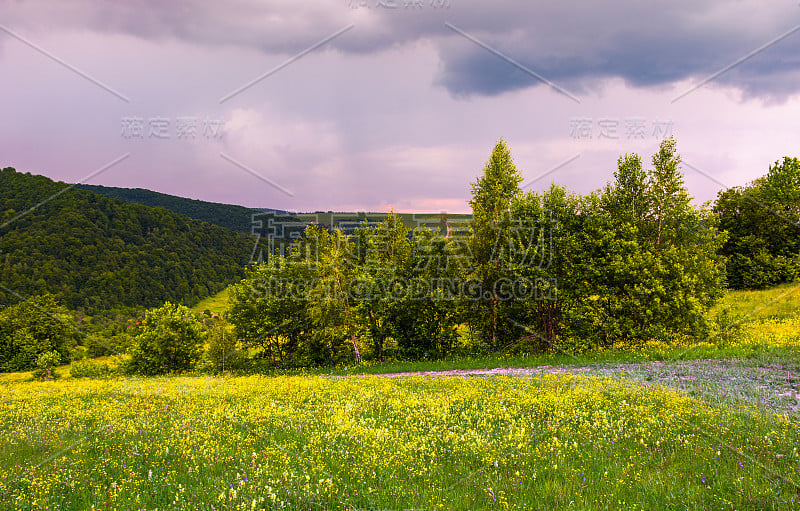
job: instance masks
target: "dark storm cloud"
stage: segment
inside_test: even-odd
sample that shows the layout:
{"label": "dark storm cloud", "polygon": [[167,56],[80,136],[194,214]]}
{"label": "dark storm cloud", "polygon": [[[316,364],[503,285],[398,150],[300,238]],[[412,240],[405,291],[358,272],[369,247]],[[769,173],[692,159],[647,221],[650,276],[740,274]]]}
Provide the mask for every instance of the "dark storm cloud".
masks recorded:
{"label": "dark storm cloud", "polygon": [[[747,96],[784,97],[800,90],[797,73],[800,68],[800,32],[788,33],[800,25],[800,10],[795,4],[750,4],[753,13],[727,12],[723,2],[599,2],[589,5],[574,3],[538,4],[508,14],[504,29],[478,15],[464,17],[461,23],[453,23],[461,31],[544,78],[576,93],[602,88],[605,79],[620,78],[633,87],[659,87],[687,79],[698,82],[724,69],[755,50],[780,37],[785,36],[714,79],[711,83],[737,87]],[[519,69],[454,30],[452,36],[440,45],[441,69],[436,81],[456,95],[494,95],[522,88],[542,85],[542,81]],[[744,2],[730,5],[741,10]]]}
{"label": "dark storm cloud", "polygon": [[[119,3],[72,0],[58,3],[5,2],[0,11],[7,26],[46,30],[57,28],[88,28],[95,31],[126,34],[151,40],[174,39],[194,44],[246,47],[267,53],[292,55],[352,23],[355,28],[327,43],[326,48],[352,54],[364,54],[419,41],[429,41],[437,48],[442,63],[434,81],[455,96],[490,96],[527,87],[543,86],[540,80],[504,61],[445,25],[449,23],[548,80],[578,94],[602,88],[604,80],[618,77],[634,87],[657,87],[688,79],[697,83],[800,24],[800,7],[794,2],[691,0],[654,1],[612,0],[601,2],[569,1],[532,1],[425,0],[419,9],[404,8],[405,0],[384,0],[384,5],[396,4],[395,9],[378,6],[377,0],[287,1],[257,2],[162,2],[142,0]],[[736,87],[748,96],[781,98],[798,91],[797,73],[800,68],[800,33],[794,33],[715,79],[712,83]]]}

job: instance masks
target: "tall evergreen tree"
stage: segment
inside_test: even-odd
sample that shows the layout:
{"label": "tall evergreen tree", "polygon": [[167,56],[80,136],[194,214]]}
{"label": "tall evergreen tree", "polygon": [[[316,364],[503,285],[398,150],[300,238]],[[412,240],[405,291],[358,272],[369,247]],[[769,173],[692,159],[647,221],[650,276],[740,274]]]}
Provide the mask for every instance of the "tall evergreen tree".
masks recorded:
{"label": "tall evergreen tree", "polygon": [[484,337],[492,349],[499,350],[503,328],[507,328],[500,316],[501,304],[496,283],[503,277],[505,271],[501,252],[503,247],[507,247],[512,220],[510,214],[512,204],[522,193],[520,186],[522,178],[513,161],[512,156],[504,141],[500,140],[496,145],[482,174],[472,186],[472,198],[469,202],[473,213],[471,246],[473,271],[471,277],[481,284],[482,296],[476,303],[481,320]]}

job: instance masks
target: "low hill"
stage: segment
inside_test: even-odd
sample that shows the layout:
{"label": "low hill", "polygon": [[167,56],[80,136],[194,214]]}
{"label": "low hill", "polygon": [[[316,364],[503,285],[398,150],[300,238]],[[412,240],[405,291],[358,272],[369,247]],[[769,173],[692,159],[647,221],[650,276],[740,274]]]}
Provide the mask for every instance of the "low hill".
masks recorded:
{"label": "low hill", "polygon": [[108,197],[41,176],[19,173],[12,168],[5,168],[0,173],[0,284],[0,304],[14,303],[22,297],[51,292],[72,309],[100,310],[123,306],[156,306],[167,300],[192,305],[241,278],[253,248],[253,237],[158,207],[150,207]]}
{"label": "low hill", "polygon": [[98,185],[77,184],[75,187],[127,202],[140,204],[152,207],[162,207],[171,211],[235,231],[249,234],[251,230],[251,216],[260,211],[237,205],[224,204],[191,199],[162,193],[140,188],[130,188],[110,187]]}

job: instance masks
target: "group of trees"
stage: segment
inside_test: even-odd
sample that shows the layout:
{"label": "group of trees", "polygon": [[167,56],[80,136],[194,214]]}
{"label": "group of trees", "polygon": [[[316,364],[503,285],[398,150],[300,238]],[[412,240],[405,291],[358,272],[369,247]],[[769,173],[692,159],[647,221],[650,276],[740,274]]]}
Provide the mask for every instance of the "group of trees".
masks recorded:
{"label": "group of trees", "polygon": [[438,358],[450,352],[456,340],[460,314],[437,285],[457,281],[458,268],[447,263],[449,244],[431,230],[420,230],[412,237],[397,215],[393,213],[377,227],[362,226],[350,237],[337,230],[330,232],[313,225],[306,229],[304,238],[286,255],[275,254],[265,263],[252,268],[246,279],[232,288],[228,319],[235,327],[235,332],[242,346],[256,349],[276,365],[286,364],[319,365],[360,359],[363,353],[381,360],[389,350],[392,355],[410,358]]}
{"label": "group of trees", "polygon": [[308,227],[303,238],[286,255],[273,254],[266,263],[254,267],[232,293],[229,318],[241,343],[277,364],[325,364],[371,357],[437,358],[452,353],[465,335],[483,350],[541,349],[557,343],[575,349],[611,344],[615,341],[663,338],[676,334],[701,335],[707,331],[706,312],[725,288],[725,259],[719,252],[726,239],[712,210],[692,208],[680,171],[674,140],[666,140],[652,159],[652,168],[646,170],[637,154],[620,157],[614,181],[603,190],[581,197],[555,185],[543,193],[521,192],[521,177],[504,142],[498,142],[482,174],[472,186],[473,219],[469,234],[447,237],[424,229],[409,233],[395,213],[375,228],[364,225],[351,235]]}
{"label": "group of trees", "polygon": [[74,326],[72,314],[51,295],[42,295],[0,310],[0,372],[27,370],[36,366],[39,357],[47,353],[54,354],[56,364],[69,361],[72,351],[80,339],[78,331]]}
{"label": "group of trees", "polygon": [[74,361],[80,375],[97,376],[108,374],[110,368],[92,362],[87,356],[98,351],[129,356],[118,370],[122,372],[152,375],[188,371],[198,369],[223,370],[227,359],[237,354],[236,338],[230,335],[228,326],[222,319],[210,314],[197,314],[184,306],[168,302],[161,306],[145,311],[143,320],[129,324],[123,340],[111,347],[107,338],[100,339],[86,333],[77,327],[74,315],[51,295],[42,295],[0,310],[0,372],[22,371],[36,369],[34,376],[49,379],[56,377],[53,367]]}
{"label": "group of trees", "polygon": [[252,230],[252,215],[260,212],[242,206],[210,202],[175,196],[140,188],[125,188],[83,184],[77,184],[76,188],[90,191],[107,197],[151,207],[158,207],[237,232],[250,234]]}

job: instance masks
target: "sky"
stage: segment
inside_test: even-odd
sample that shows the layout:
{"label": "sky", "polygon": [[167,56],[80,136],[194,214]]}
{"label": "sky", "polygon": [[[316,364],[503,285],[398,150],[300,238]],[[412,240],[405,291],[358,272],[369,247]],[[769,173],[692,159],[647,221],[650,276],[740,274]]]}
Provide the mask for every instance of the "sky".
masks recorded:
{"label": "sky", "polygon": [[750,1],[682,0],[579,2],[575,1],[369,0],[278,0],[207,2],[133,0],[125,2],[0,0],[0,165],[62,181],[148,189],[201,200],[296,211],[333,211],[469,212],[470,185],[481,174],[495,144],[502,139],[509,146],[526,190],[543,191],[553,182],[584,195],[612,180],[618,157],[637,152],[648,165],[663,137],[675,136],[687,187],[697,204],[714,199],[719,190],[752,182],[783,156],[800,156],[800,4],[795,0]]}

